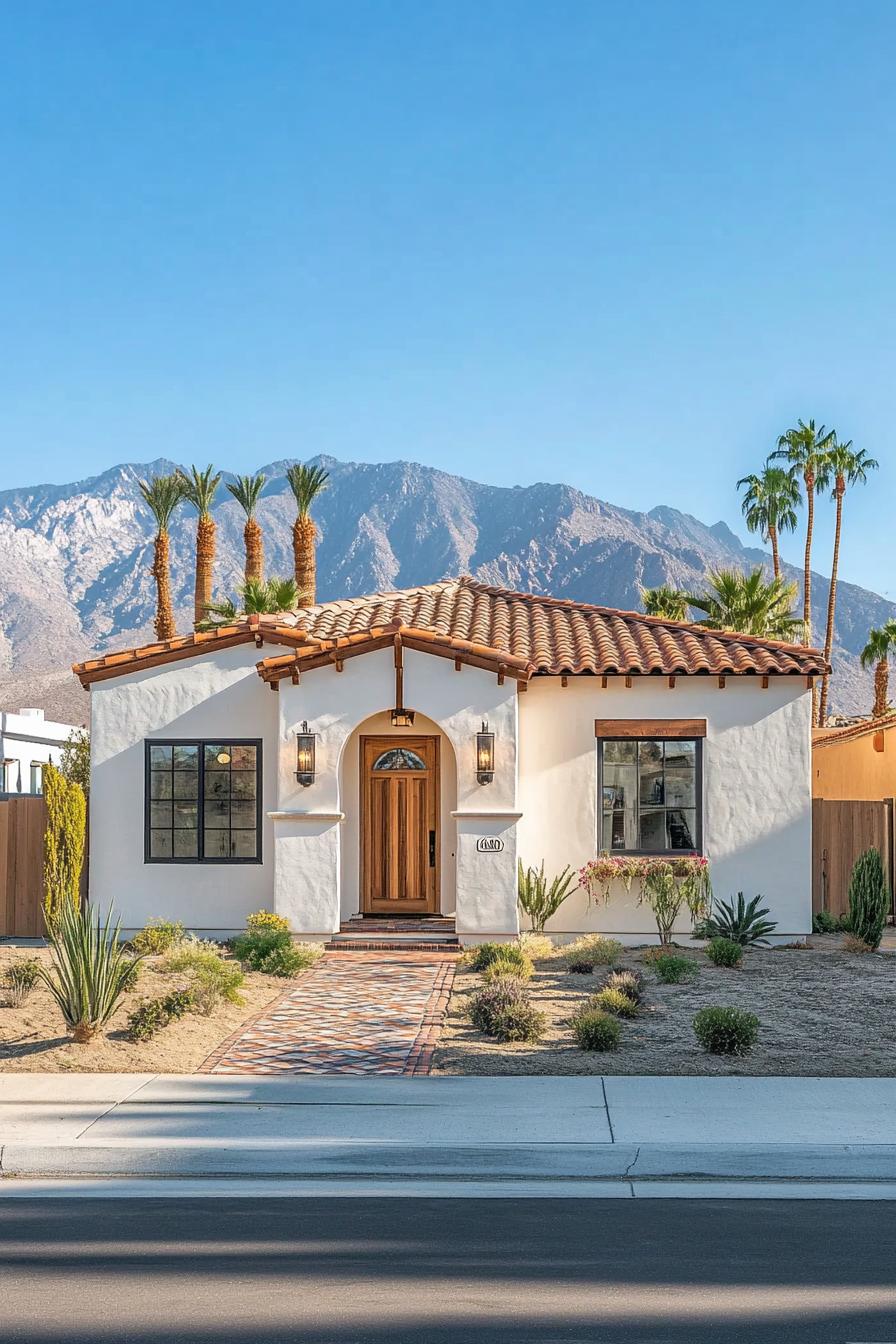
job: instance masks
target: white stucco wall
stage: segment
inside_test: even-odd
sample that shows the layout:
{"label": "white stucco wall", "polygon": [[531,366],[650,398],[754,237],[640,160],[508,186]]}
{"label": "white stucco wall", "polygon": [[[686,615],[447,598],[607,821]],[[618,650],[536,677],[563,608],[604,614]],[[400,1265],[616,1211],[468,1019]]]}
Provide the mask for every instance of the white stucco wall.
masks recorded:
{"label": "white stucco wall", "polygon": [[251,910],[273,906],[273,824],[264,816],[261,864],[148,864],[144,862],[144,740],[155,738],[262,738],[264,800],[277,796],[277,698],[257,676],[256,663],[262,655],[252,643],[93,684],[91,692],[90,898],[105,909],[112,900],[126,930],[142,927],[150,917],[179,919],[195,930],[220,932],[240,930]]}
{"label": "white stucco wall", "polygon": [[[328,666],[304,673],[298,686],[283,680],[278,696],[281,753],[275,905],[303,935],[320,936],[336,929],[341,916],[357,909],[356,857],[342,858],[344,846],[357,847],[357,764],[344,761],[346,749],[357,751],[357,728],[393,706],[395,691],[393,652],[383,650],[346,660],[341,673]],[[456,786],[455,830],[456,852],[454,905],[458,930],[475,936],[516,933],[516,684],[511,679],[499,687],[495,674],[466,666],[457,671],[452,660],[408,650],[404,654],[404,704],[438,725],[453,749]],[[305,719],[317,736],[316,781],[305,789],[295,781],[295,732]],[[475,735],[485,717],[496,736],[495,782],[483,787],[476,782]],[[501,854],[478,855],[474,843],[479,833],[500,834],[505,844]],[[448,866],[442,877],[442,908],[452,908]],[[353,883],[343,893],[343,881]]]}
{"label": "white stucco wall", "polygon": [[[716,894],[725,900],[742,888],[748,897],[762,892],[783,938],[811,932],[811,700],[802,678],[772,678],[764,691],[758,678],[729,678],[724,689],[711,677],[679,678],[671,690],[666,679],[643,677],[626,689],[623,678],[611,678],[605,690],[598,678],[570,678],[565,689],[557,679],[535,678],[520,700],[520,856],[525,864],[545,862],[547,874],[558,872],[567,864],[577,869],[598,853],[598,812],[595,719],[706,718],[707,730],[703,759],[704,822],[703,839]],[[570,897],[547,927],[556,935],[601,930],[629,937],[656,933],[651,911],[620,885],[608,904],[589,905],[581,890]],[[675,928],[686,935],[690,920],[684,915]]]}

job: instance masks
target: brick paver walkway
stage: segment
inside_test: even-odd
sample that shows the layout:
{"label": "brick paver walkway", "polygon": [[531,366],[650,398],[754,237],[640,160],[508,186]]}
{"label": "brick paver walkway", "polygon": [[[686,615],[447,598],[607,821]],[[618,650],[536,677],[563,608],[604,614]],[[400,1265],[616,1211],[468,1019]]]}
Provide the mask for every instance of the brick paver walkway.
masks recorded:
{"label": "brick paver walkway", "polygon": [[442,954],[330,952],[288,991],[212,1053],[198,1071],[219,1074],[341,1074],[346,1075],[425,1074],[430,1071],[433,1050],[443,1023],[457,960]]}

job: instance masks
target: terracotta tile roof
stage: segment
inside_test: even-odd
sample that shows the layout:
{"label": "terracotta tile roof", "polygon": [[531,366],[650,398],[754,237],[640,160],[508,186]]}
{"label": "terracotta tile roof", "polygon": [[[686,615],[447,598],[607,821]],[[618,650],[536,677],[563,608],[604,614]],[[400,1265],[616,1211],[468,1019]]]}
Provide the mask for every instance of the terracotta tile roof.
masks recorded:
{"label": "terracotta tile roof", "polygon": [[896,713],[891,713],[883,717],[866,720],[840,728],[813,729],[813,748],[816,749],[857,739],[880,732],[896,728]]}
{"label": "terracotta tile roof", "polygon": [[[424,586],[329,602],[276,617],[249,618],[205,635],[196,635],[79,664],[74,670],[84,684],[152,662],[192,656],[208,647],[243,642],[279,643],[296,647],[300,667],[312,660],[330,661],[336,644],[386,644],[401,627],[403,643],[432,644],[432,650],[506,664],[509,671],[527,675],[821,675],[826,669],[821,651],[781,642],[707,630],[697,625],[572,601],[490,587],[465,576]],[[287,669],[295,658],[264,659],[260,671],[274,663]]]}

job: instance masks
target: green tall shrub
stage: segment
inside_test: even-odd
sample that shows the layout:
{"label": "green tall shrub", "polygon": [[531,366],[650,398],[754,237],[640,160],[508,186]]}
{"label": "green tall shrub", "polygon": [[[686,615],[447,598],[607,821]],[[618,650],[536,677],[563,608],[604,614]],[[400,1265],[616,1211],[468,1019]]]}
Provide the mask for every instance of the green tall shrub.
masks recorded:
{"label": "green tall shrub", "polygon": [[853,935],[873,948],[879,947],[890,905],[890,895],[885,878],[881,856],[877,848],[870,848],[861,854],[854,865],[850,880],[848,896],[849,904],[849,927]]}
{"label": "green tall shrub", "polygon": [[86,834],[86,801],[83,789],[77,783],[69,781],[55,766],[47,765],[43,771],[44,793],[47,809],[47,821],[44,842],[44,909],[47,926],[58,918],[64,903],[69,902],[77,909],[80,904],[80,884],[84,858]]}

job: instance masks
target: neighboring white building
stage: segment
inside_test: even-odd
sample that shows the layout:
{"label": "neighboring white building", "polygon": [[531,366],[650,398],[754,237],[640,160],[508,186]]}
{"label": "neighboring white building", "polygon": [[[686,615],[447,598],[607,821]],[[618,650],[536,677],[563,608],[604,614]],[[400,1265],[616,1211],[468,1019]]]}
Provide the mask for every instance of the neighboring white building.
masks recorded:
{"label": "neighboring white building", "polygon": [[46,720],[42,708],[24,708],[14,712],[0,710],[0,794],[19,795],[43,793],[42,775],[44,766],[49,763],[58,764],[63,744],[75,730],[74,726]]}
{"label": "neighboring white building", "polygon": [[[298,936],[326,939],[353,915],[449,916],[462,943],[518,934],[517,859],[554,871],[582,865],[599,853],[706,854],[717,895],[762,893],[785,941],[811,930],[811,681],[825,669],[818,651],[572,602],[490,588],[465,578],[402,591],[329,603],[277,617],[245,617],[233,625],[89,661],[74,668],[92,699],[90,894],[103,907],[113,900],[128,929],[159,915],[217,935],[233,931],[259,906],[283,913]],[[598,929],[638,941],[656,933],[650,912],[621,888],[605,907],[575,893],[548,927],[561,937]]]}

